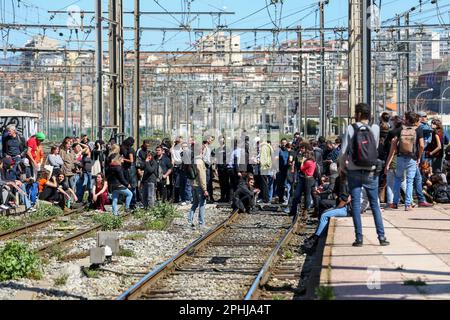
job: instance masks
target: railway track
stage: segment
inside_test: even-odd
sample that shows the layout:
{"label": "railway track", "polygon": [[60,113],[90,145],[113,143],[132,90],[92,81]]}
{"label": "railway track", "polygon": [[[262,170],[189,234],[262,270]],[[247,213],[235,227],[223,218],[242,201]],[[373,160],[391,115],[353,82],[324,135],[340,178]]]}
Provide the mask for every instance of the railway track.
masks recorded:
{"label": "railway track", "polygon": [[212,299],[216,300],[233,299],[251,299],[256,297],[260,289],[268,280],[282,250],[286,246],[303,223],[298,215],[293,219],[286,215],[271,211],[259,211],[251,214],[239,214],[235,211],[222,223],[189,245],[177,254],[146,275],[132,287],[116,299],[121,300],[146,299]]}
{"label": "railway track", "polygon": [[[45,227],[60,218],[60,216],[55,216],[47,218],[34,222],[26,224],[4,232],[0,233],[0,241],[2,241],[18,237],[18,236],[29,233],[33,231],[38,230]],[[77,214],[83,212],[84,208],[85,207],[82,207],[66,212],[61,216],[64,217],[65,217]]]}

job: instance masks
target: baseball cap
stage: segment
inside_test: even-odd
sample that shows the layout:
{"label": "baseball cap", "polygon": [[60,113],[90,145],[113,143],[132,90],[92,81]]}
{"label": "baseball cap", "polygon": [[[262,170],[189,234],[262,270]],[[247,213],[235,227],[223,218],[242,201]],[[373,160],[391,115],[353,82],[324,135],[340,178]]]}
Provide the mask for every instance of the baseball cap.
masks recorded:
{"label": "baseball cap", "polygon": [[40,132],[39,131],[36,135],[37,140],[40,140],[41,141],[45,140],[46,137],[44,133]]}
{"label": "baseball cap", "polygon": [[419,111],[417,114],[421,117],[427,117],[427,114],[423,111]]}

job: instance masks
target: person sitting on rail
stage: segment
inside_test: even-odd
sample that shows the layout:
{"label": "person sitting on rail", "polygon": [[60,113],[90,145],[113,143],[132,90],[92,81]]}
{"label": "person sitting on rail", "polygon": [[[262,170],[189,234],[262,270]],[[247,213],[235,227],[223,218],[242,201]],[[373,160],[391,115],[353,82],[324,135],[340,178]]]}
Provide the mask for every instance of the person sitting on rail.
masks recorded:
{"label": "person sitting on rail", "polygon": [[95,183],[93,184],[92,191],[92,201],[93,207],[97,210],[102,211],[106,211],[105,209],[105,205],[108,204],[108,182],[107,182],[103,173],[97,173]]}
{"label": "person sitting on rail", "polygon": [[350,215],[350,208],[351,196],[346,193],[342,193],[339,197],[337,206],[324,212],[321,216],[319,225],[315,232],[312,236],[305,240],[304,245],[305,249],[310,249],[314,247],[317,243],[323,231],[327,225],[331,217],[346,217]]}
{"label": "person sitting on rail", "polygon": [[234,194],[232,202],[232,209],[239,209],[239,212],[244,213],[242,212],[247,212],[247,213],[251,212],[255,205],[255,200],[261,190],[254,188],[254,182],[255,182],[253,174],[248,174],[247,177],[246,182],[242,181],[238,186],[237,190]]}
{"label": "person sitting on rail", "polygon": [[65,180],[65,175],[59,169],[55,169],[51,178],[48,179],[42,192],[40,193],[39,198],[41,200],[56,203],[63,209],[66,207],[66,200],[68,205],[67,207],[70,207],[71,198],[73,197],[74,201],[78,201],[75,192],[70,188],[68,184]]}
{"label": "person sitting on rail", "polygon": [[30,198],[27,193],[26,187],[26,183],[20,180],[21,178],[18,169],[15,165],[13,158],[9,157],[6,157],[0,161],[1,182],[2,180],[3,189],[8,190],[8,197],[3,199],[3,204],[12,207],[17,208],[19,204],[15,202],[15,197],[10,196],[17,193],[19,194],[21,203],[25,205],[26,211],[36,211],[32,207]]}

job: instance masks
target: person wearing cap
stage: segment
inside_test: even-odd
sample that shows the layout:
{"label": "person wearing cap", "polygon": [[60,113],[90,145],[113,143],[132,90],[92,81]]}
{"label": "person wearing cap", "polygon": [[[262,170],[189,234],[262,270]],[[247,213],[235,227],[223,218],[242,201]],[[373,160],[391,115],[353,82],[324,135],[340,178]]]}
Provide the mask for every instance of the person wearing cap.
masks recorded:
{"label": "person wearing cap", "polygon": [[44,133],[40,132],[36,133],[38,134],[32,136],[28,139],[27,144],[28,149],[27,152],[27,156],[31,162],[32,167],[33,171],[33,174],[36,178],[37,171],[39,171],[43,161],[43,149],[41,145],[41,144],[45,139],[46,138]]}

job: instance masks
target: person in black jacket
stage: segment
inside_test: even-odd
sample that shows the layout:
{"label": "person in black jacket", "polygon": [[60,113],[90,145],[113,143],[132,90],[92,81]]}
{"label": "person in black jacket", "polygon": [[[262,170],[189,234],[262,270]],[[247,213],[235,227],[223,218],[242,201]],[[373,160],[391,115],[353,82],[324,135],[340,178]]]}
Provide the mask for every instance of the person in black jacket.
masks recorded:
{"label": "person in black jacket", "polygon": [[254,188],[254,176],[251,174],[249,174],[246,179],[246,183],[242,180],[233,196],[232,207],[234,209],[239,209],[240,212],[249,212],[253,209],[255,202],[255,196],[260,192],[259,189]]}
{"label": "person in black jacket", "polygon": [[130,204],[133,196],[133,194],[128,187],[130,186],[128,182],[125,178],[123,172],[122,165],[123,161],[123,157],[119,156],[112,160],[110,165],[107,170],[106,174],[109,187],[112,194],[112,209],[114,215],[118,215],[118,207],[117,205],[119,196],[121,195],[126,196],[125,207],[125,212],[128,212],[130,208]]}
{"label": "person in black jacket", "polygon": [[151,207],[154,205],[156,196],[156,191],[155,187],[157,182],[158,166],[156,162],[153,157],[153,155],[151,152],[147,152],[146,156],[141,184],[142,186],[142,193],[144,209],[148,209],[149,205]]}

